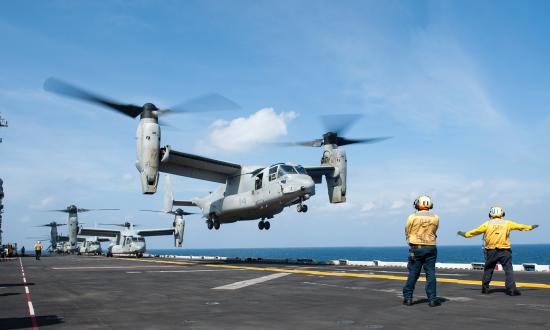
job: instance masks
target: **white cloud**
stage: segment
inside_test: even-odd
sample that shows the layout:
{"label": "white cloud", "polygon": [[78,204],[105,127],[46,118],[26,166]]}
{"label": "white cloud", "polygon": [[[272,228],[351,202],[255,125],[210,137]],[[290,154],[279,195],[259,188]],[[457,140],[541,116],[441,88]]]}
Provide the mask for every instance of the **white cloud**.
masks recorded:
{"label": "white cloud", "polygon": [[42,209],[52,204],[55,200],[55,198],[51,196],[49,196],[44,198],[39,202],[39,203],[31,205],[31,208],[36,209]]}
{"label": "white cloud", "polygon": [[283,136],[287,135],[287,124],[296,118],[297,114],[294,112],[285,112],[277,113],[271,108],[264,108],[247,117],[240,117],[230,121],[218,120],[211,125],[209,134],[207,139],[200,141],[197,146],[201,151],[210,152],[219,150],[233,152],[241,152],[249,150],[260,144],[273,142]]}

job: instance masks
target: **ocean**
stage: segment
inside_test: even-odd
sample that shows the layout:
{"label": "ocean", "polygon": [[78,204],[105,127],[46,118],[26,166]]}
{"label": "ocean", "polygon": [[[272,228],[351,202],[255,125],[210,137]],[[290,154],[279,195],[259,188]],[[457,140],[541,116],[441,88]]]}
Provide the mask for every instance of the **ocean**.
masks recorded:
{"label": "ocean", "polygon": [[[151,249],[146,252],[153,254],[180,255],[233,257],[246,258],[297,259],[312,259],[318,261],[323,261],[343,259],[352,260],[406,261],[408,249],[405,245],[397,247],[322,247],[282,248],[237,248],[215,249],[190,249],[186,248],[176,249]],[[483,251],[481,246],[438,246],[438,262],[460,263],[483,262]],[[513,264],[527,263],[550,264],[550,244],[537,244],[521,245],[513,245]]]}

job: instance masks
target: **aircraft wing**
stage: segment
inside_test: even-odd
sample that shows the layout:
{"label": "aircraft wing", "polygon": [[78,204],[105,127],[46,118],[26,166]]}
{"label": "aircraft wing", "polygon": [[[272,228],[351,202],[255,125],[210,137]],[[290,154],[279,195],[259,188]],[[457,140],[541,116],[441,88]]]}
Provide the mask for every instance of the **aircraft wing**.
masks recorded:
{"label": "aircraft wing", "polygon": [[188,177],[203,180],[221,183],[226,183],[228,178],[239,174],[242,168],[241,165],[226,162],[186,153],[171,150],[170,146],[167,146],[161,149],[161,161],[159,167],[159,171],[176,175]]}
{"label": "aircraft wing", "polygon": [[67,242],[69,240],[67,236],[59,236],[58,234],[57,239],[57,241],[60,242]]}
{"label": "aircraft wing", "polygon": [[315,167],[305,167],[305,169],[308,175],[312,177],[313,181],[317,184],[321,184],[322,182],[322,176],[325,175],[333,176],[336,170],[336,168],[332,166],[317,166]]}
{"label": "aircraft wing", "polygon": [[191,200],[173,200],[173,205],[176,206],[199,206],[196,203]]}
{"label": "aircraft wing", "polygon": [[78,235],[89,236],[99,236],[112,237],[116,237],[120,234],[120,230],[109,229],[91,228],[86,228],[82,227],[79,231]]}
{"label": "aircraft wing", "polygon": [[144,237],[152,236],[156,236],[173,235],[174,233],[174,228],[167,228],[165,229],[151,229],[141,230],[137,231],[137,234]]}

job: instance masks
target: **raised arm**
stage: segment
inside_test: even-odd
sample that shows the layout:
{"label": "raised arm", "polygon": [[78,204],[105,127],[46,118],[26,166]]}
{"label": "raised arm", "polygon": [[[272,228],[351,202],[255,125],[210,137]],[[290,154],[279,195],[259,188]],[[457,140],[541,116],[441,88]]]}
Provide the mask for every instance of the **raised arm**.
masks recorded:
{"label": "raised arm", "polygon": [[475,236],[481,234],[485,232],[487,228],[487,222],[486,222],[477,228],[470,231],[466,232],[459,231],[457,234],[459,235],[467,238]]}
{"label": "raised arm", "polygon": [[538,227],[538,225],[530,225],[520,224],[512,221],[508,221],[508,223],[510,230],[511,230],[530,231]]}

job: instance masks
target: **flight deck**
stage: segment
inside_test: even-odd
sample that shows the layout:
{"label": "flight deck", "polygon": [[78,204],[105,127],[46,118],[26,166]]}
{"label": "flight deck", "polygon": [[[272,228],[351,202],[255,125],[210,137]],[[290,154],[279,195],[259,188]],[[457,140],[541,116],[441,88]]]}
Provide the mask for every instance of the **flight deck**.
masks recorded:
{"label": "flight deck", "polygon": [[[401,292],[406,274],[404,268],[324,265],[231,262],[215,261],[182,261],[154,258],[119,258],[68,256],[47,256],[38,261],[30,257],[0,263],[0,329],[30,329],[34,328],[57,329],[357,329],[442,329],[474,329],[483,328],[520,329],[550,329],[550,272],[515,272],[523,296],[507,297],[502,286],[493,286],[490,295],[481,295],[479,281],[482,271],[438,270],[438,295],[443,303],[441,307],[430,308],[425,297],[424,282],[418,283],[412,307],[403,306]],[[504,276],[503,272],[496,272],[494,279],[498,285]]]}

